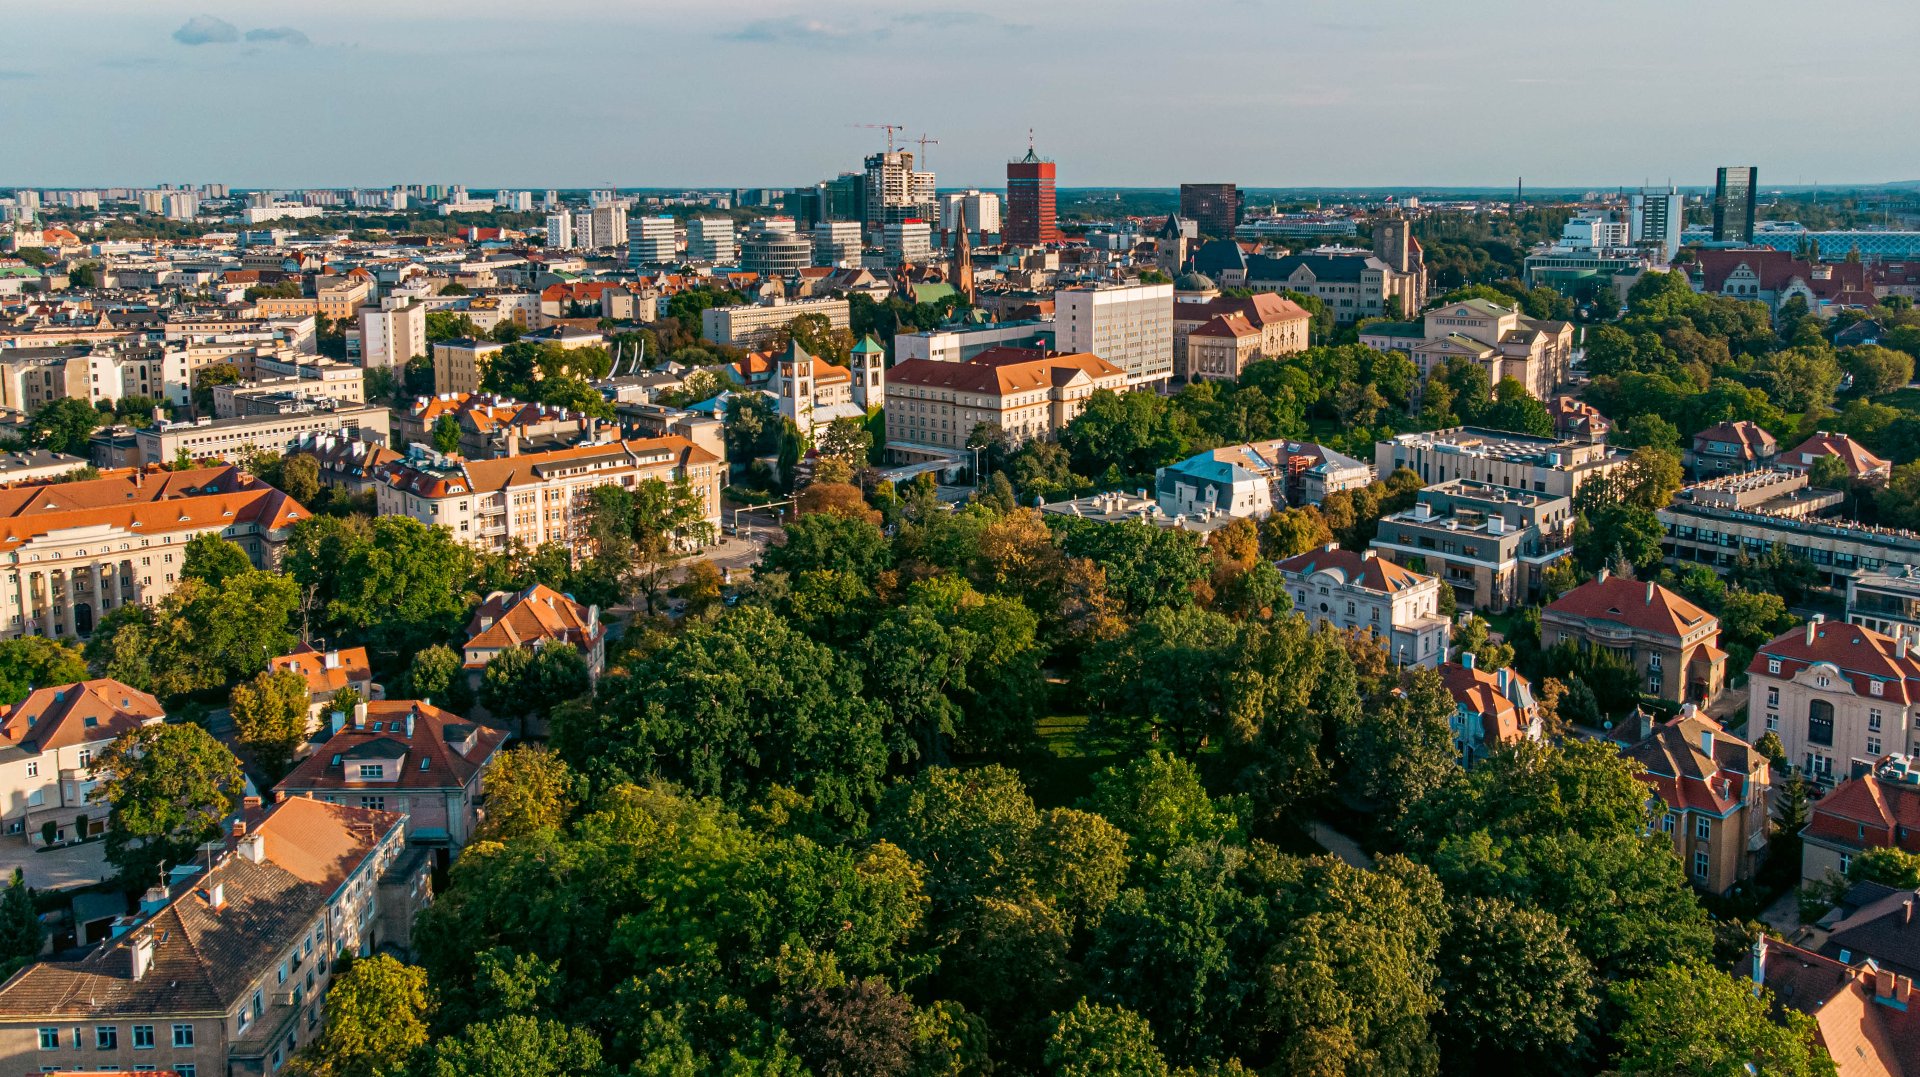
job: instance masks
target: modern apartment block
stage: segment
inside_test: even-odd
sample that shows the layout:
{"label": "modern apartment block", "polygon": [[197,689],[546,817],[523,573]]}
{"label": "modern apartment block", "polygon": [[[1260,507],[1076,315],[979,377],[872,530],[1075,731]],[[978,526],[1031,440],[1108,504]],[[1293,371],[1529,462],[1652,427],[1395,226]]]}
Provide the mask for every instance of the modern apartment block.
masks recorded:
{"label": "modern apartment block", "polygon": [[702,312],[702,335],[718,344],[752,350],[764,347],[796,318],[804,314],[818,314],[826,317],[832,330],[850,328],[850,303],[844,299],[824,298],[709,308]]}
{"label": "modern apartment block", "polygon": [[1458,478],[1554,497],[1572,497],[1584,483],[1607,476],[1628,464],[1628,454],[1600,443],[1543,437],[1474,427],[1456,427],[1443,430],[1403,434],[1376,444],[1374,466],[1381,478],[1403,468],[1415,472],[1428,486]]}
{"label": "modern apartment block", "polygon": [[676,261],[676,220],[670,216],[629,217],[626,227],[626,241],[628,245],[628,265],[635,269],[659,267]]}
{"label": "modern apartment block", "polygon": [[1496,613],[1533,598],[1541,589],[1547,567],[1571,553],[1574,515],[1570,498],[1523,491],[1460,477],[1421,490],[1414,508],[1381,519],[1372,548],[1415,570],[1435,574],[1454,588],[1459,606]]}
{"label": "modern apartment block", "polygon": [[1357,553],[1332,544],[1276,563],[1294,607],[1314,625],[1329,624],[1341,629],[1369,632],[1378,637],[1395,664],[1437,667],[1446,660],[1450,629],[1449,619],[1438,612],[1442,582],[1436,577],[1414,572],[1376,555],[1373,550]]}
{"label": "modern apartment block", "polygon": [[1006,347],[1052,350],[1055,343],[1054,324],[1051,320],[1026,319],[1011,321],[988,322],[976,325],[962,324],[915,332],[900,332],[895,334],[893,353],[896,364],[911,359],[928,359],[946,362],[965,362],[993,348]]}
{"label": "modern apartment block", "polygon": [[1486,370],[1491,385],[1508,376],[1517,380],[1535,397],[1546,401],[1568,379],[1573,351],[1573,327],[1570,322],[1525,318],[1516,308],[1481,299],[1471,299],[1426,312],[1421,322],[1386,322],[1368,326],[1360,335],[1360,343],[1381,350],[1400,350],[1411,356],[1424,382],[1434,369],[1455,358],[1472,360]]}
{"label": "modern apartment block", "polygon": [[815,224],[812,233],[812,266],[837,268],[858,266],[864,244],[861,224],[857,221],[827,220]]}
{"label": "modern apartment block", "polygon": [[734,263],[738,255],[735,228],[732,218],[694,217],[687,222],[688,237],[687,254],[689,260],[716,265],[729,265]]}
{"label": "modern apartment block", "polygon": [[907,265],[924,266],[932,257],[932,226],[926,219],[910,218],[905,220],[888,222],[881,228],[883,267],[894,272]]}
{"label": "modern apartment block", "polygon": [[1129,388],[1163,385],[1173,375],[1173,329],[1174,301],[1172,284],[1133,284],[1129,285],[1088,285],[1058,290],[1055,294],[1055,332],[1061,352],[1094,354],[1124,371]]}
{"label": "modern apartment block", "polygon": [[1760,648],[1747,670],[1749,728],[1777,733],[1790,764],[1811,780],[1828,787],[1851,774],[1856,763],[1869,768],[1887,753],[1907,754],[1920,748],[1916,719],[1920,706],[1920,659],[1910,653],[1906,642],[1857,625],[1828,622],[1816,613],[1805,625],[1789,630]]}
{"label": "modern apartment block", "polygon": [[1765,470],[1741,475],[1729,475],[1682,489],[1671,503],[1655,512],[1667,534],[1663,544],[1668,561],[1681,568],[1696,562],[1721,569],[1732,567],[1741,556],[1755,557],[1771,549],[1812,563],[1823,586],[1843,591],[1853,574],[1920,565],[1920,533],[1816,515],[1842,502],[1842,493],[1808,487],[1805,473]]}
{"label": "modern apartment block", "polygon": [[257,452],[283,453],[295,442],[312,434],[341,432],[353,437],[362,430],[383,439],[389,436],[389,411],[383,406],[339,403],[328,398],[302,397],[296,406],[282,413],[246,415],[227,419],[200,419],[188,422],[161,422],[135,432],[142,464],[171,464],[182,452],[195,461],[219,460],[239,464]]}
{"label": "modern apartment block", "polygon": [[426,307],[419,303],[407,303],[390,308],[364,306],[359,309],[359,357],[362,365],[368,369],[387,367],[403,367],[414,357],[428,355],[425,322]]}

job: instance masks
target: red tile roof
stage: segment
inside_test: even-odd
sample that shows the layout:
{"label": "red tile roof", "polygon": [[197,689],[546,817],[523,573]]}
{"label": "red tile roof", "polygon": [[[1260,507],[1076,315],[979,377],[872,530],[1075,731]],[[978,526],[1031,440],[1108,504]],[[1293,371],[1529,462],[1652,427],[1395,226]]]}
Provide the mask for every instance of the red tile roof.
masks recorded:
{"label": "red tile roof", "polygon": [[[332,735],[275,787],[276,794],[287,795],[317,790],[351,789],[374,793],[387,789],[447,789],[464,787],[491,759],[509,734],[480,726],[443,709],[421,701],[393,700],[367,702],[365,714]],[[396,769],[392,780],[363,780],[358,777],[361,762],[394,762]]]}
{"label": "red tile roof", "polygon": [[[1529,682],[1514,670],[1490,671],[1468,667],[1460,662],[1445,662],[1438,668],[1441,678],[1457,705],[1480,717],[1482,725],[1482,741],[1489,745],[1510,745],[1520,741],[1538,713],[1537,705],[1532,699]],[[1504,694],[1501,690],[1503,672],[1507,689]]]}
{"label": "red tile roof", "polygon": [[1820,431],[1796,447],[1781,455],[1779,466],[1797,470],[1809,467],[1814,460],[1829,455],[1839,457],[1846,466],[1850,475],[1857,478],[1870,473],[1883,473],[1890,467],[1889,461],[1876,456],[1845,434],[1836,434]]}
{"label": "red tile roof", "polygon": [[1920,854],[1920,785],[1867,774],[1844,780],[1828,794],[1812,804],[1804,834],[1855,849],[1895,847]]}
{"label": "red tile roof", "polygon": [[1311,551],[1282,560],[1276,564],[1282,572],[1309,575],[1316,572],[1330,572],[1346,582],[1380,593],[1398,592],[1416,586],[1433,578],[1414,572],[1369,552],[1361,553],[1335,547]]}
{"label": "red tile roof", "polygon": [[19,703],[0,711],[0,743],[36,752],[95,741],[111,740],[123,733],[164,719],[165,711],[154,697],[108,677],[37,689]]}
{"label": "red tile roof", "polygon": [[889,384],[932,387],[992,395],[1003,395],[1060,385],[1081,374],[1097,381],[1124,376],[1124,371],[1090,352],[1049,356],[1020,362],[993,361],[957,363],[924,359],[909,359],[894,366],[886,373]]}
{"label": "red tile roof", "polygon": [[1694,436],[1693,443],[1698,451],[1710,442],[1722,442],[1740,446],[1746,459],[1751,460],[1773,455],[1777,452],[1777,442],[1771,434],[1749,420],[1724,421],[1699,432]]}
{"label": "red tile roof", "polygon": [[328,697],[356,683],[369,683],[371,679],[370,661],[365,647],[344,648],[330,652],[321,652],[302,641],[291,654],[269,659],[269,668],[274,671],[289,670],[305,677],[310,695],[317,698]]}
{"label": "red tile roof", "polygon": [[1545,612],[1586,619],[1611,622],[1652,633],[1682,638],[1698,630],[1704,622],[1710,622],[1717,631],[1718,621],[1711,614],[1673,592],[1656,584],[1603,573],[1597,578],[1575,588],[1545,608]]}
{"label": "red tile roof", "polygon": [[[532,647],[546,641],[566,642],[589,652],[604,637],[605,627],[594,610],[541,583],[518,592],[493,592],[469,621],[466,651],[497,651],[517,646]],[[471,667],[485,666],[486,660],[469,654],[467,665]]]}
{"label": "red tile roof", "polygon": [[[1778,636],[1759,650],[1748,668],[1748,674],[1790,679],[1816,663],[1827,663],[1850,682],[1856,695],[1871,695],[1870,683],[1880,680],[1884,698],[1906,705],[1920,699],[1920,661],[1906,654],[1899,641],[1862,627],[1841,622],[1813,621]],[[1780,661],[1779,673],[1769,673],[1769,664],[1773,660]]]}
{"label": "red tile roof", "polygon": [[1701,811],[1722,817],[1732,812],[1745,798],[1748,780],[1766,766],[1766,760],[1746,742],[1727,734],[1720,723],[1691,708],[1652,729],[1649,735],[1622,752],[1646,767],[1641,779],[1654,787],[1665,804],[1677,811]]}

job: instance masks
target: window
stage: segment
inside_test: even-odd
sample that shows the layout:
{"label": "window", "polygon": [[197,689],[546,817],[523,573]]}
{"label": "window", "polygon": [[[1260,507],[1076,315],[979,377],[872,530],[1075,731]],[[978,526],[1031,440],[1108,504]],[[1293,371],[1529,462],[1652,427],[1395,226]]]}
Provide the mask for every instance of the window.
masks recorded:
{"label": "window", "polygon": [[38,1029],[39,1043],[39,1049],[45,1051],[59,1050],[59,1032],[58,1028],[43,1027]]}
{"label": "window", "polygon": [[1777,714],[1769,713],[1766,717],[1766,728],[1770,731],[1777,731],[1779,727],[1779,720]]}
{"label": "window", "polygon": [[1674,813],[1669,812],[1664,814],[1661,823],[1661,828],[1663,832],[1670,833],[1675,829],[1676,823],[1676,817]]}
{"label": "window", "polygon": [[360,806],[365,809],[385,811],[385,798],[377,796],[360,797]]}
{"label": "window", "polygon": [[363,779],[378,779],[384,777],[384,764],[361,764],[359,768],[359,777]]}
{"label": "window", "polygon": [[103,1050],[117,1050],[117,1026],[104,1025],[95,1027],[96,1044],[96,1049]]}
{"label": "window", "polygon": [[1808,739],[1810,743],[1830,747],[1833,743],[1833,718],[1834,712],[1832,704],[1825,700],[1814,700],[1809,704],[1808,725]]}
{"label": "window", "polygon": [[1873,757],[1877,757],[1881,755],[1882,751],[1882,742],[1880,738],[1876,736],[1869,736],[1866,741],[1866,748],[1868,756]]}
{"label": "window", "polygon": [[1767,693],[1767,706],[1776,708],[1779,704],[1779,689],[1776,685],[1775,687],[1769,687]]}
{"label": "window", "polygon": [[83,748],[78,753],[78,763],[79,767],[84,768],[89,766],[91,761],[92,751],[90,748]]}
{"label": "window", "polygon": [[1870,694],[1877,697],[1884,695],[1884,682],[1877,680],[1870,681]]}
{"label": "window", "polygon": [[1882,712],[1877,708],[1873,708],[1869,710],[1868,730],[1872,732],[1877,732],[1881,730],[1882,726]]}
{"label": "window", "polygon": [[172,1026],[174,1048],[189,1048],[194,1046],[194,1025],[190,1023],[177,1023]]}
{"label": "window", "polygon": [[31,761],[26,764],[25,772],[27,777],[32,778],[38,775],[38,761]]}
{"label": "window", "polygon": [[1693,872],[1696,878],[1703,879],[1708,878],[1709,864],[1709,855],[1706,850],[1695,851],[1693,862]]}
{"label": "window", "polygon": [[178,1077],[197,1077],[197,1067],[193,1064],[177,1064],[173,1067]]}
{"label": "window", "polygon": [[1662,662],[1661,655],[1656,653],[1649,655],[1649,669],[1654,670],[1660,670],[1662,667]]}
{"label": "window", "polygon": [[150,1049],[155,1046],[154,1033],[154,1026],[150,1025],[131,1025],[133,1048],[138,1049]]}
{"label": "window", "polygon": [[1694,830],[1696,839],[1705,840],[1711,838],[1711,819],[1703,816],[1696,819]]}
{"label": "window", "polygon": [[1777,658],[1769,657],[1767,665],[1767,670],[1769,674],[1779,674],[1781,670],[1781,661]]}

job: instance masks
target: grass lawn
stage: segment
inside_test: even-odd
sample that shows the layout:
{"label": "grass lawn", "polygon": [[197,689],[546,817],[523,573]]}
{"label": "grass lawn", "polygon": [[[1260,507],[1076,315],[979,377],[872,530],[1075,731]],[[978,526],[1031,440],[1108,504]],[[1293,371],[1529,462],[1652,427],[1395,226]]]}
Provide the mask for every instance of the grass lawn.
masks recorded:
{"label": "grass lawn", "polygon": [[1872,397],[1873,402],[1905,410],[1920,412],[1920,388],[1908,386]]}
{"label": "grass lawn", "polygon": [[1035,728],[1041,744],[1040,751],[1018,762],[1018,768],[1027,782],[1036,805],[1042,808],[1069,806],[1092,791],[1091,775],[1122,760],[1118,754],[1089,754],[1080,738],[1089,719],[1086,714],[1050,715],[1039,720]]}

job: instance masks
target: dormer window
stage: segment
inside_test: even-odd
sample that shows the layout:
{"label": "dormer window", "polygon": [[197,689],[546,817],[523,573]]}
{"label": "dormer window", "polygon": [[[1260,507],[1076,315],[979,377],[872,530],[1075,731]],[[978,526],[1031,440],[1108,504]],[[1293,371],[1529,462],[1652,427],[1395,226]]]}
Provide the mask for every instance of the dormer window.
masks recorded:
{"label": "dormer window", "polygon": [[358,769],[359,777],[363,779],[382,779],[384,775],[384,764],[361,764]]}
{"label": "dormer window", "polygon": [[1874,696],[1884,696],[1884,682],[1876,679],[1870,682],[1870,694]]}
{"label": "dormer window", "polygon": [[1769,657],[1767,665],[1767,673],[1776,675],[1781,672],[1781,661],[1777,658]]}

